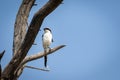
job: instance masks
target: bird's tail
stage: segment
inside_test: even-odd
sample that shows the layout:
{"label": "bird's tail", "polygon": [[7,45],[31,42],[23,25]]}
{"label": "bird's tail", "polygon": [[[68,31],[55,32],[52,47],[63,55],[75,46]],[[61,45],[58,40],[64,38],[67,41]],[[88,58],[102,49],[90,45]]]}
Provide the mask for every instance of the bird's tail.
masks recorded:
{"label": "bird's tail", "polygon": [[44,66],[47,67],[47,55],[45,55],[44,58]]}
{"label": "bird's tail", "polygon": [[44,52],[45,53],[44,60],[44,66],[47,67],[47,54],[46,56],[47,52],[47,49],[45,49]]}

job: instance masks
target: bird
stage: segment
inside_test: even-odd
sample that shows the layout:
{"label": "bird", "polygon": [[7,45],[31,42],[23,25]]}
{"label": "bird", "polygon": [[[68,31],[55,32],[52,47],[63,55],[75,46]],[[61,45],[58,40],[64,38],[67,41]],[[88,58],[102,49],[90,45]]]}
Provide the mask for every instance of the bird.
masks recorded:
{"label": "bird", "polygon": [[44,34],[42,36],[42,42],[44,50],[44,55],[45,53],[44,60],[44,66],[47,67],[47,54],[46,56],[47,52],[49,52],[51,50],[50,46],[53,41],[52,33],[50,28],[46,27],[45,29],[44,27]]}

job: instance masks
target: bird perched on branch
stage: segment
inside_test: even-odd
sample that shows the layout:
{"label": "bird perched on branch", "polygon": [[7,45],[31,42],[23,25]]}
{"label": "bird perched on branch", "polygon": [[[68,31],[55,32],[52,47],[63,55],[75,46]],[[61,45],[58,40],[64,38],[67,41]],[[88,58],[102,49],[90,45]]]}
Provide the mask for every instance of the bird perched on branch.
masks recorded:
{"label": "bird perched on branch", "polygon": [[44,28],[44,34],[42,36],[42,41],[45,55],[44,58],[44,66],[47,67],[47,57],[46,53],[50,51],[50,45],[53,41],[52,34],[51,30],[48,28]]}

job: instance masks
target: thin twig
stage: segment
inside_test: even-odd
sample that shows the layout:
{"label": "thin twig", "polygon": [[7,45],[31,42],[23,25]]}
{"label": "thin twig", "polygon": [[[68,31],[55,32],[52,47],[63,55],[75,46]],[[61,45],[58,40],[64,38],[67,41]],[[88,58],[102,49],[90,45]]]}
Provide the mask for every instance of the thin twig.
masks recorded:
{"label": "thin twig", "polygon": [[24,67],[29,68],[38,70],[45,71],[51,71],[49,69],[41,68],[31,67],[33,66],[27,66],[27,65]]}
{"label": "thin twig", "polygon": [[0,53],[0,62],[5,52],[5,49],[4,51]]}

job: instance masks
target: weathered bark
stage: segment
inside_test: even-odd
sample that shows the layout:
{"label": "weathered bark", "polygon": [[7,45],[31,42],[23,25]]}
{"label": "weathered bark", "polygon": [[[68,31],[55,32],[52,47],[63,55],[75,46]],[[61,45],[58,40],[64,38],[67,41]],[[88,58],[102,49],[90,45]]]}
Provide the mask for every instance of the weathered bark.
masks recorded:
{"label": "weathered bark", "polygon": [[[53,10],[59,6],[59,4],[64,0],[50,0],[35,14],[31,22],[29,28],[28,26],[27,34],[26,32],[26,28],[23,28],[27,26],[27,23],[28,13],[33,5],[35,0],[23,0],[23,2],[21,6],[21,8],[23,4],[24,5],[23,8],[27,7],[25,8],[27,9],[23,11],[25,15],[26,16],[22,16],[18,14],[17,17],[18,18],[20,18],[17,22],[17,18],[16,21],[15,26],[15,31],[19,31],[17,32],[15,32],[14,35],[15,40],[14,41],[13,50],[14,54],[15,54],[11,60],[5,68],[2,73],[2,80],[17,80],[17,76],[15,74],[18,67],[24,59],[32,45],[38,33],[43,21],[46,16],[50,14]],[[22,11],[18,10],[21,11],[17,13],[19,13]],[[17,39],[22,38],[19,40]],[[22,19],[23,21],[23,22],[21,21]],[[22,12],[21,14],[23,14]],[[27,6],[28,5],[30,6]]]}
{"label": "weathered bark", "polygon": [[[17,52],[17,51],[20,47],[23,41],[26,34],[26,31],[28,26],[28,22],[27,22],[29,15],[31,9],[35,2],[35,0],[23,0],[23,1],[19,9],[18,13],[16,17],[16,20],[14,26],[14,31],[13,46],[13,57]],[[21,73],[23,69],[21,67]],[[15,73],[14,75],[16,75]]]}
{"label": "weathered bark", "polygon": [[23,1],[19,9],[18,13],[16,17],[16,20],[14,26],[14,31],[13,46],[13,54],[14,56],[17,52],[17,51],[20,47],[23,41],[26,34],[26,32],[28,25],[27,21],[28,19],[29,14],[31,9],[34,4],[35,0],[23,0]]}

